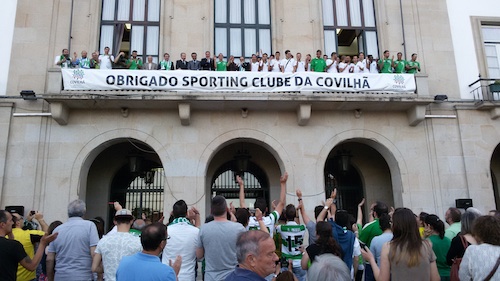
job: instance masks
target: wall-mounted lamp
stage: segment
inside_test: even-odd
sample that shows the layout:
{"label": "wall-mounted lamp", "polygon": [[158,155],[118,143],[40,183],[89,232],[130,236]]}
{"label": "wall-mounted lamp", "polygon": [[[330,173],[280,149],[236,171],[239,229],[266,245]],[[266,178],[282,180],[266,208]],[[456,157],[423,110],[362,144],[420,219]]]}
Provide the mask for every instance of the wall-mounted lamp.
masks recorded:
{"label": "wall-mounted lamp", "polygon": [[434,98],[435,101],[439,101],[441,102],[447,100],[448,100],[448,96],[446,95],[436,95]]}
{"label": "wall-mounted lamp", "polygon": [[21,97],[25,100],[35,100],[37,99],[36,96],[35,92],[31,90],[22,90],[20,93]]}

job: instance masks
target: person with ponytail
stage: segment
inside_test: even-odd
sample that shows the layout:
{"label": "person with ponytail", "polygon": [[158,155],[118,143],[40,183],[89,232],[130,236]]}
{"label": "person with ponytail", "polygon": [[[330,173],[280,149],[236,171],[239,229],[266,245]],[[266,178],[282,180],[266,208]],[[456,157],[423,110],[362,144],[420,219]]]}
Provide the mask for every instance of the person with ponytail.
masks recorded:
{"label": "person with ponytail", "polygon": [[421,239],[414,213],[409,208],[399,208],[395,210],[392,219],[392,223],[393,239],[389,242],[385,243],[382,249],[380,261],[380,267],[377,265],[375,257],[367,247],[361,250],[364,259],[369,262],[373,269],[374,276],[377,281],[401,280],[410,281],[420,281],[424,280],[437,281],[440,279],[436,264],[436,256],[432,250],[432,246],[429,241]]}
{"label": "person with ponytail", "polygon": [[446,257],[449,250],[451,244],[451,240],[445,236],[445,228],[444,223],[437,215],[431,214],[426,217],[424,223],[425,229],[425,233],[427,238],[432,244],[432,248],[436,256],[436,262],[438,270],[440,276],[442,281],[450,281],[450,273],[451,267],[447,264]]}
{"label": "person with ponytail", "polygon": [[316,225],[316,234],[317,238],[315,243],[308,246],[303,254],[301,264],[302,269],[307,270],[311,265],[314,261],[317,256],[328,253],[341,257],[341,249],[337,242],[334,239],[332,233],[332,228],[329,222],[319,221]]}

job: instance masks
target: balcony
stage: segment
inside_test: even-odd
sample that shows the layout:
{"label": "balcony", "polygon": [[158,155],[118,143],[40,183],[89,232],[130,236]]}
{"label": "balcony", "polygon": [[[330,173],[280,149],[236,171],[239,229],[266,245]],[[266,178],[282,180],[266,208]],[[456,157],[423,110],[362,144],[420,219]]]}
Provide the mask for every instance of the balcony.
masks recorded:
{"label": "balcony", "polygon": [[[257,87],[267,82],[254,73],[229,73],[228,76],[239,76],[245,78],[246,84],[227,87],[227,82],[221,91],[219,87],[203,88],[203,83],[190,87],[191,78],[187,78],[188,88],[171,87],[167,90],[159,90],[158,86],[146,89],[149,82],[145,81],[146,86],[142,88],[138,79],[132,77],[128,86],[123,83],[117,86],[118,76],[130,74],[129,70],[111,70],[113,76],[117,76],[106,81],[104,87],[84,86],[87,88],[70,90],[62,88],[63,81],[60,69],[55,68],[48,71],[47,91],[42,97],[51,104],[52,117],[62,125],[66,124],[71,109],[165,109],[178,110],[182,125],[188,125],[191,111],[211,111],[250,110],[254,112],[263,111],[297,111],[298,125],[306,125],[310,117],[312,111],[400,111],[407,112],[410,125],[415,126],[425,118],[425,107],[434,101],[428,90],[427,75],[404,76],[405,82],[401,76],[388,78],[396,82],[384,84],[387,77],[380,78],[379,74],[371,74],[357,80],[342,80],[342,74],[332,80],[333,74],[310,74],[311,85],[293,84],[301,79],[290,74],[289,87],[283,84],[282,87]],[[365,84],[369,77],[372,85],[381,83],[382,87],[375,89]],[[147,75],[153,72],[135,70],[132,75]],[[402,89],[407,81],[412,86],[407,89],[384,90],[391,87]],[[210,74],[198,72],[192,75],[205,76]],[[187,72],[175,71],[176,76]],[[329,80],[325,82],[325,75],[329,75]]]}
{"label": "balcony", "polygon": [[483,78],[479,77],[479,79],[470,84],[468,88],[472,88],[471,93],[474,99],[474,104],[475,108],[479,110],[490,111],[491,119],[496,119],[500,117],[500,79],[487,78]]}

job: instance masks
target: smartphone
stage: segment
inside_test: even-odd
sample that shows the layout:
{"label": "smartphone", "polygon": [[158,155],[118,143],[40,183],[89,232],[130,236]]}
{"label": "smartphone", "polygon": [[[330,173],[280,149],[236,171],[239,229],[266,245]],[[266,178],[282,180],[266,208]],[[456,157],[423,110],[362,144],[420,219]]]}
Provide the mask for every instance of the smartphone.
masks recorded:
{"label": "smartphone", "polygon": [[365,243],[361,242],[360,241],[360,245],[362,249],[366,251],[367,249],[367,247]]}
{"label": "smartphone", "polygon": [[31,216],[35,215],[36,211],[32,210],[31,209],[30,214]]}

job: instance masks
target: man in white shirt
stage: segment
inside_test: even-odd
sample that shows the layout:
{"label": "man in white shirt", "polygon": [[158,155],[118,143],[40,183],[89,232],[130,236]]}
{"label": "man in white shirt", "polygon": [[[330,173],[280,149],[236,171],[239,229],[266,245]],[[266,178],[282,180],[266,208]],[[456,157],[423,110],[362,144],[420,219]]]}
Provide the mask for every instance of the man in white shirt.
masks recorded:
{"label": "man in white shirt", "polygon": [[336,52],[332,52],[331,54],[331,58],[327,59],[326,62],[327,69],[327,73],[338,73],[337,57],[337,53]]}
{"label": "man in white shirt", "polygon": [[269,72],[269,66],[270,60],[269,62],[267,53],[265,53],[262,55],[262,59],[259,63],[259,71],[262,72]]}
{"label": "man in white shirt", "polygon": [[[174,219],[168,226],[168,232],[169,236],[167,244],[163,251],[162,262],[167,265],[175,260],[177,256],[182,256],[182,262],[178,277],[178,281],[190,280],[195,280],[196,252],[196,247],[199,234],[200,215],[197,209],[193,207],[188,212],[188,206],[184,200],[178,200],[173,206],[172,215]],[[190,222],[193,217],[195,225]]]}
{"label": "man in white shirt", "polygon": [[368,54],[367,65],[369,64],[369,73],[378,74],[379,72],[377,68],[377,60],[373,59],[373,56]]}
{"label": "man in white shirt", "polygon": [[274,60],[271,61],[272,68],[272,72],[280,72],[281,70],[280,63],[280,53],[278,50],[275,54]]}
{"label": "man in white shirt", "polygon": [[355,73],[363,73],[364,71],[364,66],[362,62],[358,60],[358,58],[357,56],[353,56],[353,63],[354,67],[352,72]]}
{"label": "man in white shirt", "polygon": [[305,72],[306,70],[306,66],[304,61],[301,61],[301,54],[300,52],[296,54],[296,61],[294,67],[294,72]]}
{"label": "man in white shirt", "polygon": [[354,69],[354,65],[351,62],[350,56],[344,56],[341,58],[341,62],[339,64],[339,72],[342,73],[352,73]]}
{"label": "man in white shirt", "polygon": [[363,69],[362,73],[369,73],[369,64],[367,64],[368,60],[365,57],[365,56],[363,52],[360,52],[359,55],[359,57],[358,61],[362,63]]}
{"label": "man in white shirt", "polygon": [[139,237],[135,236],[131,233],[129,231],[134,219],[131,212],[126,209],[121,209],[116,212],[114,219],[114,221],[117,227],[117,232],[105,236],[98,242],[92,262],[92,272],[104,272],[104,276],[105,280],[113,281],[116,280],[116,272],[120,262],[123,257],[133,255],[143,250]]}
{"label": "man in white shirt", "polygon": [[282,73],[293,73],[294,71],[295,59],[294,61],[293,56],[290,50],[286,50],[285,53],[286,58],[282,61],[281,70]]}
{"label": "man in white shirt", "polygon": [[251,65],[251,72],[258,72],[259,70],[259,62],[257,60],[257,56],[254,54],[252,54],[250,65]]}
{"label": "man in white shirt", "polygon": [[112,69],[112,63],[114,62],[116,63],[114,56],[109,54],[110,50],[110,48],[109,47],[105,47],[104,50],[104,54],[100,55],[99,56],[100,69],[108,70]]}

